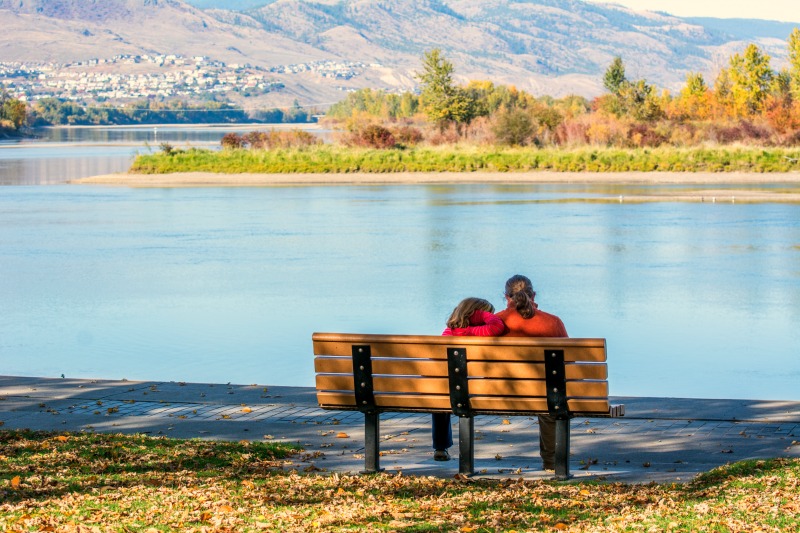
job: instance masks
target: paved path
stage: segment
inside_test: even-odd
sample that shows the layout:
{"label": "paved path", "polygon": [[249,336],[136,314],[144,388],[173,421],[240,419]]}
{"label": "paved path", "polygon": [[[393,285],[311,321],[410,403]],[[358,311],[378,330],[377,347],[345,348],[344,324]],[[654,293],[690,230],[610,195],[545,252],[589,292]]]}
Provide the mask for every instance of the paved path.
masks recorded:
{"label": "paved path", "polygon": [[[40,430],[139,433],[184,438],[271,440],[301,443],[306,451],[285,467],[311,471],[356,472],[363,468],[363,417],[360,413],[319,410],[313,388],[249,385],[114,381],[0,376],[0,423],[3,429],[27,428]],[[613,402],[626,404],[626,417],[614,419],[576,418],[572,421],[570,468],[576,479],[596,478],[625,482],[688,481],[698,473],[729,462],[751,458],[800,457],[800,401],[713,400],[613,397]],[[552,475],[543,472],[538,454],[538,429],[535,417],[480,417],[476,418],[475,462],[479,477],[506,477],[547,478]],[[457,446],[451,449],[455,460],[435,463],[430,446],[430,416],[390,412],[381,417],[381,465],[389,472],[450,477],[458,471]],[[457,421],[454,417],[454,431],[457,436]]]}

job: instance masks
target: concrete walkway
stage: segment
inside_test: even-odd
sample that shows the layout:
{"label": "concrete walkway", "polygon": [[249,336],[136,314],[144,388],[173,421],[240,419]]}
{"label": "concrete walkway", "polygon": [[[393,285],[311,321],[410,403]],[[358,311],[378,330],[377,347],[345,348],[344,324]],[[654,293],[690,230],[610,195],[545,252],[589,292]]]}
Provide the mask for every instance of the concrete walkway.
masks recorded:
{"label": "concrete walkway", "polygon": [[[299,470],[355,473],[363,468],[363,415],[357,412],[324,411],[317,407],[314,388],[249,385],[114,381],[0,376],[0,429],[19,429],[137,433],[183,438],[270,440],[300,443],[306,450],[285,467]],[[617,419],[575,418],[571,424],[571,471],[577,480],[591,478],[635,483],[689,481],[697,474],[729,462],[753,458],[800,457],[800,401],[721,400],[625,397],[612,400],[626,405],[626,417]],[[478,477],[544,479],[552,475],[541,471],[536,417],[476,417],[475,463]],[[391,473],[452,477],[458,472],[457,447],[451,448],[452,462],[434,462],[430,445],[430,416],[389,412],[381,416],[381,466]],[[457,420],[454,416],[454,432],[457,441]]]}

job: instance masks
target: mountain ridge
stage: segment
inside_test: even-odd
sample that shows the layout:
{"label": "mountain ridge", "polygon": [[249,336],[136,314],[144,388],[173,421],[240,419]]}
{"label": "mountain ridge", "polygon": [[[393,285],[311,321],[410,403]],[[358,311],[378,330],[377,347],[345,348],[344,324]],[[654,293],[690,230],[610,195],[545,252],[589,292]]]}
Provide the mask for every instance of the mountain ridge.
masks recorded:
{"label": "mountain ridge", "polygon": [[486,79],[539,94],[560,96],[572,93],[590,96],[602,93],[602,73],[615,55],[623,56],[630,78],[644,78],[660,87],[677,91],[689,71],[705,73],[708,81],[733,52],[741,51],[749,41],[754,41],[776,59],[776,69],[785,58],[785,42],[775,37],[783,26],[767,25],[762,37],[747,40],[741,24],[738,32],[710,23],[658,13],[634,11],[617,5],[588,3],[580,0],[331,0],[241,0],[224,3],[241,9],[219,9],[220,2],[207,0],[0,0],[0,12],[7,28],[0,38],[0,61],[64,61],[103,57],[120,53],[149,53],[199,55],[230,63],[245,63],[265,68],[318,61],[359,62],[367,65],[354,77],[347,79],[302,73],[274,75],[286,87],[283,93],[264,96],[265,101],[289,101],[300,98],[322,101],[342,99],[342,92],[366,87],[395,91],[412,90],[423,52],[438,47],[456,66],[457,80]]}

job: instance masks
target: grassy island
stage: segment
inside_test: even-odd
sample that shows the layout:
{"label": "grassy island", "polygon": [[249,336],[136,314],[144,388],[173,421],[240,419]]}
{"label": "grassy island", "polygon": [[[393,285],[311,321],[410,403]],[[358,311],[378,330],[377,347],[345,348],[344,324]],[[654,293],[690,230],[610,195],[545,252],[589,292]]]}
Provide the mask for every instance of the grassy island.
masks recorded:
{"label": "grassy island", "polygon": [[165,151],[137,156],[129,172],[144,174],[162,174],[188,172],[239,173],[378,173],[411,172],[524,172],[536,171],[569,172],[800,172],[800,148],[721,147],[717,148],[673,148],[669,147],[628,149],[614,148],[539,149],[507,147],[418,147],[402,149],[372,149],[324,145],[311,147],[267,150],[240,149],[225,149],[218,151],[195,149]]}

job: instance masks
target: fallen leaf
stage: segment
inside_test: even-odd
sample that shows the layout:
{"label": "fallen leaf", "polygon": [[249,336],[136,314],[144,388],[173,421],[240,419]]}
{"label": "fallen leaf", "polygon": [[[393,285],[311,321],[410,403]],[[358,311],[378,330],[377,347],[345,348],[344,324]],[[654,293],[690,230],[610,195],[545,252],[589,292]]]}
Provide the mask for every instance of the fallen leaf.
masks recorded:
{"label": "fallen leaf", "polygon": [[509,425],[511,424],[510,420],[506,419],[503,419],[502,422],[503,425]]}
{"label": "fallen leaf", "polygon": [[213,516],[211,512],[206,511],[200,514],[200,521],[205,522],[209,521],[212,517]]}
{"label": "fallen leaf", "polygon": [[225,504],[218,507],[217,511],[223,513],[229,513],[234,511],[233,507],[230,506]]}
{"label": "fallen leaf", "polygon": [[554,525],[554,526],[555,529],[560,530],[566,530],[568,526],[566,524],[562,522],[559,522]]}
{"label": "fallen leaf", "polygon": [[590,491],[583,489],[585,490],[581,490],[580,493],[581,495],[588,496],[591,494]]}
{"label": "fallen leaf", "polygon": [[252,409],[248,407],[246,407],[242,409],[243,414],[244,413],[251,413],[252,411]]}
{"label": "fallen leaf", "polygon": [[11,479],[11,487],[14,489],[18,489],[20,486],[21,481],[20,476],[16,476]]}
{"label": "fallen leaf", "polygon": [[337,432],[336,438],[349,438],[349,436],[347,433],[343,432],[339,432],[338,434]]}
{"label": "fallen leaf", "polygon": [[67,436],[62,435],[55,437],[55,441],[56,440],[63,443],[68,441],[69,439],[69,437]]}

